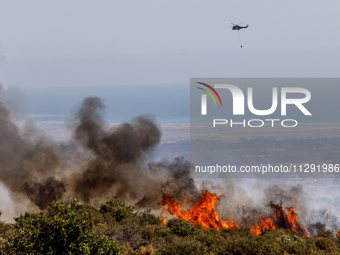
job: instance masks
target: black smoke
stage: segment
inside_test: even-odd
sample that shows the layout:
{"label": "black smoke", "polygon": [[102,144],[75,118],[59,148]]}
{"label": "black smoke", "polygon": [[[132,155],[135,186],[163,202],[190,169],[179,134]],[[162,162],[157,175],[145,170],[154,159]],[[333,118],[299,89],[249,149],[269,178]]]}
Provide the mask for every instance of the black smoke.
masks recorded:
{"label": "black smoke", "polygon": [[98,200],[98,198],[114,196],[133,201],[137,206],[144,207],[156,207],[161,198],[162,191],[166,189],[168,192],[177,193],[190,192],[196,188],[190,176],[190,164],[186,161],[182,159],[175,159],[172,163],[167,162],[151,163],[145,160],[148,152],[152,151],[160,141],[161,137],[161,131],[152,118],[148,116],[140,116],[132,120],[131,123],[124,123],[114,128],[108,129],[103,119],[104,106],[101,100],[95,96],[84,100],[76,115],[76,127],[74,131],[74,137],[85,149],[90,151],[93,157],[81,172],[77,173],[73,177],[74,180],[73,185],[75,195],[85,202],[91,202],[92,199]]}
{"label": "black smoke", "polygon": [[22,131],[17,127],[5,105],[0,100],[0,180],[11,192],[13,199],[19,203],[24,198],[40,209],[46,209],[54,200],[67,199],[75,197],[86,203],[97,204],[113,197],[123,198],[138,207],[142,207],[158,209],[163,191],[177,196],[184,193],[195,193],[197,189],[193,181],[190,177],[190,164],[186,160],[178,158],[171,162],[166,161],[154,163],[147,160],[148,153],[160,142],[161,134],[160,129],[151,116],[140,116],[135,118],[129,123],[124,123],[110,128],[104,120],[105,106],[99,97],[90,97],[84,99],[76,113],[73,122],[73,138],[67,148],[73,148],[75,152],[64,149],[47,137],[38,134],[30,129]]}

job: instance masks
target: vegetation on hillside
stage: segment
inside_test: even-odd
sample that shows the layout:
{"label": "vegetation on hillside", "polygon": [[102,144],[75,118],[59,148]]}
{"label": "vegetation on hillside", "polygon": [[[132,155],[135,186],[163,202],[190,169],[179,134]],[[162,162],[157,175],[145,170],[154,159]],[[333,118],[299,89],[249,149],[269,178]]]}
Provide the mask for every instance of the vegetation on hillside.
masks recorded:
{"label": "vegetation on hillside", "polygon": [[62,202],[55,202],[45,211],[38,213],[24,213],[11,224],[0,222],[0,254],[7,254],[151,254],[264,254],[340,254],[340,241],[339,237],[323,227],[316,236],[309,237],[300,237],[290,230],[281,229],[266,231],[259,236],[253,235],[248,227],[237,228],[205,229],[201,225],[196,226],[177,218],[167,220],[167,225],[163,225],[160,217],[153,214],[149,211],[138,212],[131,206],[119,199],[113,199],[97,208],[87,205],[80,205],[75,198],[66,205]]}

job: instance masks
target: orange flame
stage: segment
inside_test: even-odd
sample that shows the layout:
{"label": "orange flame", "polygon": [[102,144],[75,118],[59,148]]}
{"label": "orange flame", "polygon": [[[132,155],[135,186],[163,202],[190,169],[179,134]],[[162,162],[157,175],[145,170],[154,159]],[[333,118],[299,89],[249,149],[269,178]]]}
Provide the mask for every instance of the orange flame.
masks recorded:
{"label": "orange flame", "polygon": [[282,206],[282,203],[276,204],[271,203],[271,207],[273,208],[274,212],[270,218],[260,218],[259,223],[251,227],[251,232],[254,234],[259,235],[266,230],[273,229],[283,228],[290,229],[295,232],[301,235],[301,236],[305,236],[309,237],[310,235],[306,228],[299,223],[297,219],[298,214],[295,212],[297,207],[290,207],[286,208],[287,210],[287,214]]}
{"label": "orange flame", "polygon": [[192,209],[183,210],[181,206],[186,207],[190,200],[188,200],[181,202],[177,201],[170,195],[163,192],[161,204],[163,206],[162,219],[164,224],[166,217],[163,217],[163,212],[168,211],[172,215],[176,215],[177,217],[194,224],[194,225],[198,224],[202,225],[205,229],[211,228],[215,228],[218,230],[221,228],[227,228],[234,227],[239,228],[236,223],[228,219],[221,219],[218,214],[215,207],[217,202],[220,201],[221,196],[218,196],[214,193],[210,193],[205,189],[200,196],[200,200],[193,205]]}
{"label": "orange flame", "polygon": [[[181,201],[177,201],[170,195],[163,192],[161,204],[163,207],[162,218],[163,224],[166,224],[166,219],[163,215],[165,211],[195,225],[200,224],[206,229],[213,228],[217,229],[235,227],[240,229],[236,222],[226,219],[221,219],[216,210],[216,205],[220,200],[221,197],[214,193],[211,193],[205,189],[202,193],[198,202],[194,203],[191,209],[184,210],[191,201],[184,196],[182,197]],[[251,227],[251,232],[256,235],[259,235],[266,230],[282,228],[289,229],[303,236],[309,237],[310,235],[306,228],[299,223],[297,219],[296,207],[289,207],[284,210],[281,203],[277,204],[271,203],[271,206],[274,211],[271,217],[259,219],[259,223]]]}

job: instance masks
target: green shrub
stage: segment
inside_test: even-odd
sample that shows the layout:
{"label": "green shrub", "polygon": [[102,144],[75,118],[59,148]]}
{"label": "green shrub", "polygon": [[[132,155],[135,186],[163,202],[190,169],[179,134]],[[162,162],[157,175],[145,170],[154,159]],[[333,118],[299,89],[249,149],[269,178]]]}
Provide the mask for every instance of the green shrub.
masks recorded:
{"label": "green shrub", "polygon": [[150,212],[151,211],[146,210],[141,213],[138,214],[139,223],[142,225],[159,225],[163,222],[162,221],[161,217],[155,215]]}
{"label": "green shrub", "polygon": [[155,232],[156,236],[160,237],[164,237],[170,234],[171,234],[170,230],[171,229],[166,226],[162,225],[157,225],[159,226],[155,226]]}
{"label": "green shrub", "polygon": [[0,254],[121,254],[166,254],[208,254],[212,255],[239,254],[298,254],[302,255],[307,254],[311,255],[318,254],[340,254],[340,238],[334,236],[333,232],[321,226],[318,236],[304,237],[297,236],[295,232],[287,229],[268,230],[257,236],[251,233],[248,227],[235,228],[205,229],[198,224],[194,225],[178,218],[168,220],[167,225],[162,225],[159,217],[149,211],[135,212],[133,207],[126,205],[123,200],[113,199],[101,205],[100,209],[87,205],[79,205],[76,200],[72,200],[67,206],[61,202],[55,202],[45,212],[35,213],[26,213],[15,219],[15,224],[6,224],[0,220]]}
{"label": "green shrub", "polygon": [[142,246],[137,250],[135,254],[138,255],[152,255],[156,254],[154,252],[154,248],[152,246],[153,245],[149,246],[146,246],[148,247]]}
{"label": "green shrub", "polygon": [[156,231],[155,226],[151,225],[148,225],[144,227],[141,234],[142,234],[143,239],[148,240],[146,241],[151,241],[156,235]]}
{"label": "green shrub", "polygon": [[60,202],[55,202],[48,208],[46,213],[41,211],[39,214],[26,213],[15,219],[13,234],[10,240],[11,246],[10,251],[16,254],[65,254],[69,253],[78,254],[119,254],[119,247],[115,242],[110,240],[105,236],[100,236],[94,227],[94,223],[92,215],[86,212],[79,215],[78,210],[77,200],[73,199],[69,207],[65,207],[64,203]]}
{"label": "green shrub", "polygon": [[306,246],[306,240],[296,235],[293,236],[293,240],[289,235],[283,235],[280,237],[276,238],[276,241],[283,247],[284,251],[290,254],[302,254],[300,255],[307,254],[308,252],[308,250]]}
{"label": "green shrub", "polygon": [[228,228],[221,228],[219,231],[221,235],[225,237],[228,236],[233,236],[246,237],[250,235],[254,235],[251,232],[249,227],[241,227],[239,228],[232,227]]}
{"label": "green shrub", "polygon": [[333,238],[333,233],[332,231],[327,229],[324,227],[322,228],[318,231],[318,235],[316,236],[320,237]]}
{"label": "green shrub", "polygon": [[200,241],[207,249],[209,253],[215,254],[217,249],[227,240],[221,235],[221,232],[216,230],[217,229],[211,228],[213,229],[203,229],[199,231],[197,231],[197,235],[195,236],[196,240]]}
{"label": "green shrub", "polygon": [[131,248],[135,250],[144,245],[145,246],[148,242],[142,238],[142,230],[141,226],[137,224],[132,222],[133,223],[121,225],[118,231],[114,232],[113,239],[117,241],[118,243],[130,246]]}
{"label": "green shrub", "polygon": [[207,254],[207,249],[202,243],[197,240],[190,237],[180,237],[176,236],[173,240],[172,242],[168,242],[165,246],[159,249],[159,254],[166,255],[175,255],[173,254],[180,255],[192,255],[203,254]]}
{"label": "green shrub", "polygon": [[179,236],[185,237],[186,236],[192,236],[196,234],[196,229],[192,224],[185,221],[181,219],[175,218],[167,221],[167,225],[170,229],[170,232]]}
{"label": "green shrub", "polygon": [[279,244],[273,240],[266,240],[266,238],[261,236],[250,235],[246,237],[240,237],[233,235],[235,236],[230,236],[225,239],[227,240],[215,249],[215,254],[224,255],[231,254],[235,255],[254,254],[283,254],[283,250],[280,244]]}
{"label": "green shrub", "polygon": [[315,242],[316,246],[319,250],[323,250],[328,252],[335,251],[337,249],[335,244],[331,239],[324,237],[318,237]]}
{"label": "green shrub", "polygon": [[112,216],[115,220],[119,222],[126,218],[133,217],[134,217],[138,214],[134,212],[134,207],[126,205],[124,200],[120,199],[113,199],[100,206],[100,212],[104,214],[108,214]]}
{"label": "green shrub", "polygon": [[282,235],[281,237],[277,237],[276,240],[279,244],[283,245],[288,243],[291,242],[290,236],[286,235]]}

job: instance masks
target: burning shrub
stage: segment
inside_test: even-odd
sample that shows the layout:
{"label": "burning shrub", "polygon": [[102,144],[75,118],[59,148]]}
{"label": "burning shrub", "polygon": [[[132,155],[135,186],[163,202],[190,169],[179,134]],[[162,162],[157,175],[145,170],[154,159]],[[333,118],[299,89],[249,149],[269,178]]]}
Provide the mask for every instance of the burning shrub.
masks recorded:
{"label": "burning shrub", "polygon": [[[192,200],[182,197],[182,201],[176,201],[174,197],[169,194],[165,193],[162,194],[162,200],[160,204],[163,206],[163,212],[167,211],[171,214],[196,225],[199,224],[204,228],[216,228],[217,230],[221,228],[227,228],[234,227],[239,228],[236,223],[228,219],[221,219],[218,214],[216,210],[216,206],[217,202],[219,202],[221,197],[214,193],[211,193],[207,190],[203,190],[199,197],[199,201],[193,204],[192,209],[185,210],[181,207],[186,207],[189,202],[190,204]],[[164,223],[166,218],[162,216]]]}
{"label": "burning shrub", "polygon": [[278,204],[271,202],[270,205],[274,212],[271,217],[263,218],[259,219],[259,224],[252,226],[251,230],[253,234],[259,235],[263,232],[267,230],[283,228],[285,229],[289,229],[302,236],[310,236],[310,235],[306,228],[298,222],[297,217],[296,208],[291,207],[287,207],[285,211],[282,202]]}

